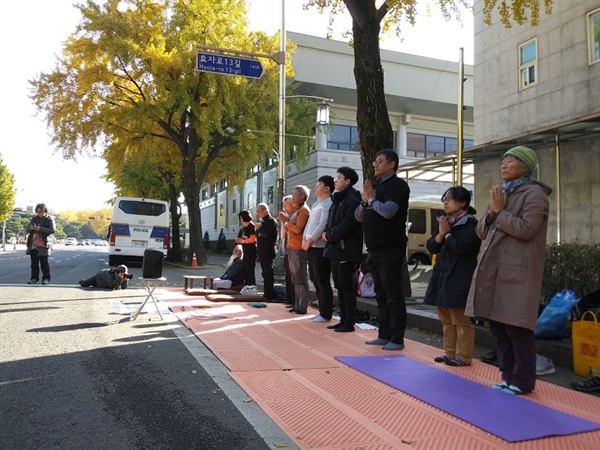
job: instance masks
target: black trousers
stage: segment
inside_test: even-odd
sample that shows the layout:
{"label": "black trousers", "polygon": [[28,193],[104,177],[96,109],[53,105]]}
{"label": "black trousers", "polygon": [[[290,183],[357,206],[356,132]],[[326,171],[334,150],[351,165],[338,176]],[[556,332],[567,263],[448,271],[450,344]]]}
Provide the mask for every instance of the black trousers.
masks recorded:
{"label": "black trousers", "polygon": [[[357,304],[356,293],[354,285],[355,267],[356,263],[350,262],[342,262],[332,259],[331,264],[334,285],[338,292],[338,300],[340,311],[340,322],[343,326],[352,327],[355,325]],[[320,313],[324,318],[331,319],[331,314],[327,317]]]}
{"label": "black trousers", "polygon": [[41,265],[42,277],[43,280],[50,280],[50,271],[48,259],[48,256],[40,256],[38,250],[32,249],[30,254],[31,264],[31,278],[39,281],[40,267]]}
{"label": "black trousers", "polygon": [[331,285],[331,268],[330,259],[323,256],[324,248],[316,248],[310,247],[307,253],[309,273],[310,279],[315,288],[319,306],[320,316],[330,320],[333,312],[333,291]]}
{"label": "black trousers", "polygon": [[275,297],[274,290],[274,275],[273,262],[274,258],[261,258],[260,263],[262,272],[263,282],[263,288],[264,296],[268,299],[272,299]]}
{"label": "black trousers", "polygon": [[378,316],[379,326],[378,337],[392,342],[398,344],[404,344],[404,336],[407,324],[407,317],[406,306],[402,282],[403,279],[401,271],[406,258],[401,254],[396,253],[388,258],[375,261],[369,259],[375,288],[376,298],[378,309]]}
{"label": "black trousers", "polygon": [[536,378],[536,357],[535,338],[534,331],[528,329],[489,320],[489,326],[490,330],[496,341],[497,354],[499,367],[504,381],[517,387],[526,392],[534,390]]}
{"label": "black trousers", "polygon": [[96,275],[93,276],[87,279],[81,281],[80,284],[83,287],[91,287],[89,286],[97,287]]}
{"label": "black trousers", "polygon": [[243,259],[245,270],[245,278],[244,285],[256,285],[255,274],[256,256],[256,250],[254,246],[248,248],[244,248],[244,254]]}

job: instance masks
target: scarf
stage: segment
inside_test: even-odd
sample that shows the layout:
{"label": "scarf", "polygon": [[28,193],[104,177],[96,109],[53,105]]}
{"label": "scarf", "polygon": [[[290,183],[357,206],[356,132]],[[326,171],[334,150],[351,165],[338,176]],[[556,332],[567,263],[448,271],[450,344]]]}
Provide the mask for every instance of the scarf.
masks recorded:
{"label": "scarf", "polygon": [[506,182],[501,182],[501,187],[508,197],[511,194],[519,187],[530,182],[530,179],[522,177],[518,179]]}
{"label": "scarf", "polygon": [[[467,210],[462,210],[457,213],[452,215],[447,215],[446,217],[448,221],[448,222],[451,226],[457,222],[457,221],[469,213],[468,212]],[[436,218],[439,222],[440,217]]]}

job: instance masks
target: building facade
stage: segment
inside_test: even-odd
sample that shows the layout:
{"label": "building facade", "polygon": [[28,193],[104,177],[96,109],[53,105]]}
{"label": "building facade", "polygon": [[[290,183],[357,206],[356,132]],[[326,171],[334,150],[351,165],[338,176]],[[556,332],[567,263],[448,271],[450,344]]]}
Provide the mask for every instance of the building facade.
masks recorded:
{"label": "building facade", "polygon": [[501,155],[513,145],[525,145],[535,149],[539,159],[541,180],[553,187],[548,242],[561,242],[600,243],[600,227],[600,0],[553,1],[552,15],[541,14],[539,26],[513,24],[512,28],[505,28],[497,16],[489,27],[483,23],[483,0],[477,0],[475,4],[474,127],[475,146],[465,151],[465,159],[474,165],[475,203],[482,209],[488,202],[488,193],[491,186],[499,182]]}
{"label": "building facade", "polygon": [[[381,56],[385,77],[386,99],[391,123],[394,133],[394,146],[399,155],[401,165],[441,155],[455,154],[457,146],[458,63],[383,50]],[[299,166],[294,159],[286,162],[286,193],[289,194],[295,185],[304,184],[312,190],[318,178],[324,175],[334,175],[339,166],[350,166],[362,174],[356,123],[356,86],[353,73],[354,61],[353,50],[345,43],[290,32],[287,37],[297,45],[292,61],[295,73],[295,81],[300,83],[297,94],[332,98],[330,128],[317,127],[307,165]],[[214,241],[222,229],[227,239],[235,238],[240,228],[238,212],[245,209],[254,212],[256,205],[261,202],[267,203],[272,211],[276,211],[276,188],[277,172],[276,161],[268,159],[262,167],[256,167],[242,188],[229,187],[225,177],[220,183],[203,187],[201,193],[201,209],[203,230],[208,232],[209,239]],[[473,146],[473,67],[464,66],[464,146]],[[433,181],[410,180],[411,194],[418,197],[429,195],[440,196],[452,183],[452,178],[436,176]],[[314,201],[314,196],[309,199],[309,205]],[[362,177],[357,187],[362,184]]]}

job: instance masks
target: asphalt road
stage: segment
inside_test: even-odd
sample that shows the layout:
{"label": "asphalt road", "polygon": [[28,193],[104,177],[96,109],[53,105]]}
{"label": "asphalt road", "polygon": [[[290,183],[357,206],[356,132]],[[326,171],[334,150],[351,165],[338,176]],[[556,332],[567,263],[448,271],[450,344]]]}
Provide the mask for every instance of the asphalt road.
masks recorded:
{"label": "asphalt road", "polygon": [[[107,266],[106,249],[83,247],[56,248],[50,260],[52,279],[49,286],[23,284],[29,279],[29,258],[21,251],[0,252],[0,449],[240,449],[297,448],[288,438],[229,377],[225,368],[201,343],[174,319],[162,321],[156,315],[140,316],[137,321],[130,321],[127,316],[108,314],[110,302],[140,303],[146,292],[134,285],[124,291],[104,291],[79,288],[77,281]],[[166,275],[181,284],[181,269],[166,267]],[[131,268],[135,276],[141,276],[141,268]]]}

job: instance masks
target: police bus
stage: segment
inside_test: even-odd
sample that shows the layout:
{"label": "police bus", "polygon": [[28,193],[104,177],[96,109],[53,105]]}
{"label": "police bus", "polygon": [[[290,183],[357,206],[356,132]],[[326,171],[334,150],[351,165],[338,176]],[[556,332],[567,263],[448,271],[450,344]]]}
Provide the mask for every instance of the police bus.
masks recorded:
{"label": "police bus", "polygon": [[127,260],[142,260],[145,249],[161,250],[166,257],[169,244],[169,209],[168,202],[162,200],[126,197],[118,197],[115,202],[108,238],[109,244],[109,265],[113,267]]}

